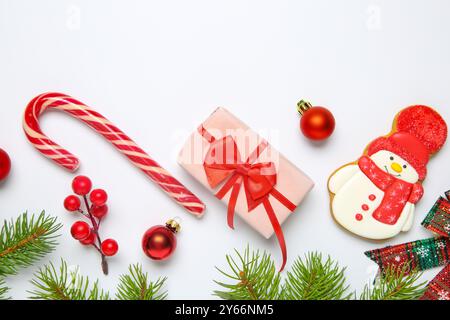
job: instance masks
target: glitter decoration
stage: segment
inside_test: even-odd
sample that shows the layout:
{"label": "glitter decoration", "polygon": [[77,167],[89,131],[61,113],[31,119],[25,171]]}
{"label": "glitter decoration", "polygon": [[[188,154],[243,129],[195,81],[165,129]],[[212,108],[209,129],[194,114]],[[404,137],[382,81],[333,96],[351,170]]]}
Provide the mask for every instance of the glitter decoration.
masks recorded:
{"label": "glitter decoration", "polygon": [[428,284],[428,288],[424,294],[419,300],[450,300],[450,290],[449,292],[450,284],[450,264],[447,264],[445,268]]}

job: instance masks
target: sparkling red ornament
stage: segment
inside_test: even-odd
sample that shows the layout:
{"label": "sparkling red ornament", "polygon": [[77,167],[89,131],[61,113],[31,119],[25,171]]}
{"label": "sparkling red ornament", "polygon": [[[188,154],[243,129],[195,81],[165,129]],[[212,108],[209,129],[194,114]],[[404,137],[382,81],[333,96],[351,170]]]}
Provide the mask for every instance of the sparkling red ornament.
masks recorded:
{"label": "sparkling red ornament", "polygon": [[64,199],[64,205],[65,209],[71,212],[73,212],[79,210],[81,204],[80,200],[77,196],[73,195],[70,195]]}
{"label": "sparkling red ornament", "polygon": [[312,140],[323,140],[328,138],[333,132],[335,128],[335,119],[332,113],[327,109],[323,107],[317,106],[313,106],[308,102],[301,100],[297,105],[297,110],[301,115],[300,124],[300,128],[303,134],[308,138]]}
{"label": "sparkling red ornament", "polygon": [[105,204],[106,205],[98,206],[92,205],[90,211],[91,209],[91,214],[95,217],[99,219],[102,219],[107,214],[108,210],[108,206]]}
{"label": "sparkling red ornament", "polygon": [[101,206],[105,204],[107,200],[108,197],[106,192],[102,189],[94,189],[90,194],[90,199],[93,205],[97,206]]}
{"label": "sparkling red ornament", "polygon": [[91,229],[89,225],[86,222],[82,221],[77,221],[72,225],[71,230],[71,236],[77,240],[83,240],[87,238],[90,234],[91,233]]}
{"label": "sparkling red ornament", "polygon": [[90,179],[88,177],[84,176],[78,176],[73,179],[72,186],[73,191],[78,195],[82,195],[83,196],[89,193],[92,187],[92,183]]}
{"label": "sparkling red ornament", "polygon": [[9,175],[11,167],[11,162],[9,157],[7,153],[2,149],[0,149],[0,181],[1,181],[7,177]]}
{"label": "sparkling red ornament", "polygon": [[178,222],[172,219],[167,222],[165,226],[163,225],[158,225],[154,226],[146,231],[142,239],[142,248],[145,254],[150,258],[154,260],[164,260],[168,258],[176,249],[177,241],[175,234],[180,231],[180,226]]}
{"label": "sparkling red ornament", "polygon": [[113,256],[118,252],[119,246],[118,248],[118,243],[113,239],[105,239],[101,244],[101,249],[102,253],[106,256]]}

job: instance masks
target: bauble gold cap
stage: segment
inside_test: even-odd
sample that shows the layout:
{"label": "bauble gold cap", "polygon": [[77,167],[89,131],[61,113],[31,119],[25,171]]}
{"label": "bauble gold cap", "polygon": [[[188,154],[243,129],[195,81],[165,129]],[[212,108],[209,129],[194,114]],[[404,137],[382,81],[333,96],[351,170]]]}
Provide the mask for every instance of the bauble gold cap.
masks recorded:
{"label": "bauble gold cap", "polygon": [[171,219],[166,222],[166,227],[173,231],[173,232],[177,233],[181,230],[181,226],[177,219]]}
{"label": "bauble gold cap", "polygon": [[311,108],[312,108],[312,106],[310,102],[304,100],[300,100],[297,104],[297,111],[298,111],[300,115],[302,115],[308,110]]}

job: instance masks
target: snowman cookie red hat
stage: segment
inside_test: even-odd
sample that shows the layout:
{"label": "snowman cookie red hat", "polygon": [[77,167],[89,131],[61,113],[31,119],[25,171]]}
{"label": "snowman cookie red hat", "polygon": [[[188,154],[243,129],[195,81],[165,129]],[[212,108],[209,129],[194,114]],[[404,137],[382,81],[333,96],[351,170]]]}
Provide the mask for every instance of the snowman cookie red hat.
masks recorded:
{"label": "snowman cookie red hat", "polygon": [[421,181],[426,177],[426,167],[431,155],[440,150],[447,137],[447,125],[440,115],[430,107],[419,105],[415,105],[402,110],[395,118],[392,132],[386,136],[378,138],[369,144],[364,155],[357,160],[338,169],[331,176],[328,182],[328,188],[330,193],[331,209],[334,219],[342,226],[353,233],[369,239],[386,239],[394,236],[403,231],[408,231],[412,226],[415,204],[421,199],[423,192]]}
{"label": "snowman cookie red hat", "polygon": [[381,137],[372,142],[369,146],[367,152],[369,156],[381,150],[388,150],[400,156],[411,164],[418,173],[420,181],[424,179],[426,175],[426,166],[429,160],[430,156],[440,150],[446,140],[447,134],[447,126],[444,120],[436,111],[429,107],[421,105],[415,105],[402,110],[398,115],[394,127],[394,133],[387,137]]}

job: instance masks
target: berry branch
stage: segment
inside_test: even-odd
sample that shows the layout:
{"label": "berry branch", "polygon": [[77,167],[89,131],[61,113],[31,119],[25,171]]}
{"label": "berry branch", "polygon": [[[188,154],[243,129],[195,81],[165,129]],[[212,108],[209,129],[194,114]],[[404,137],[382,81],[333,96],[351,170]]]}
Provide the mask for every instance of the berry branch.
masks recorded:
{"label": "berry branch", "polygon": [[[79,241],[83,245],[92,246],[98,251],[101,256],[101,265],[103,273],[106,275],[108,274],[108,264],[106,258],[108,256],[114,256],[118,250],[118,245],[116,241],[112,239],[101,240],[99,230],[101,221],[106,215],[108,211],[108,207],[106,203],[108,197],[106,192],[102,189],[95,189],[91,191],[92,187],[91,181],[88,177],[82,176],[76,176],[72,183],[72,189],[76,195],[70,195],[64,199],[64,206],[68,211],[80,213],[90,221],[91,225],[83,221],[77,221],[72,225],[71,230],[72,237]],[[81,203],[80,196],[82,199],[86,209],[85,213],[81,208]],[[91,205],[89,204],[90,199]]]}
{"label": "berry branch", "polygon": [[86,215],[90,220],[92,224],[95,237],[98,243],[98,245],[95,244],[95,242],[90,244],[95,247],[98,252],[100,253],[101,257],[101,264],[103,273],[106,275],[108,274],[108,265],[107,263],[105,254],[102,252],[101,247],[102,243],[101,238],[99,232],[99,228],[101,220],[103,216],[102,216],[98,218],[98,223],[91,212],[88,201],[86,195],[83,196],[83,197],[87,212],[89,213]]}

